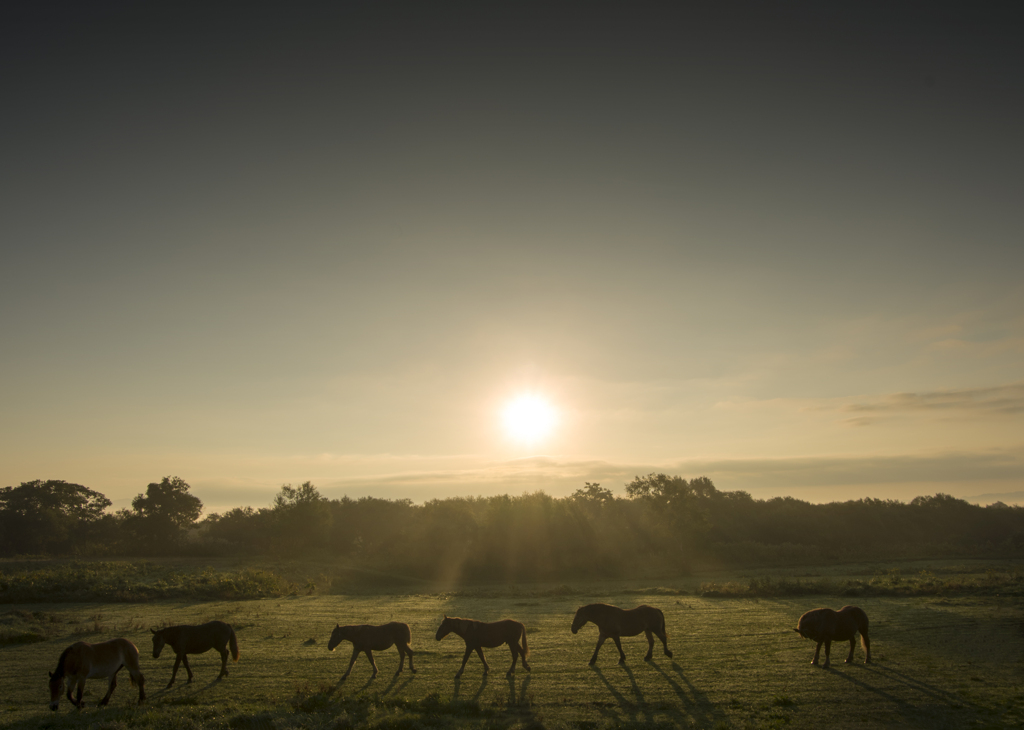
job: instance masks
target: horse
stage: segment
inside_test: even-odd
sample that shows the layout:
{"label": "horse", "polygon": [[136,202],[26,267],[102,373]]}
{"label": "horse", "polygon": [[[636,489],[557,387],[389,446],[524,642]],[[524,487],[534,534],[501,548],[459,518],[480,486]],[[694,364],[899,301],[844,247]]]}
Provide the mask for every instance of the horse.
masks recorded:
{"label": "horse", "polygon": [[871,663],[868,617],[863,610],[855,606],[846,606],[837,611],[826,608],[820,608],[808,611],[801,616],[795,631],[805,638],[811,639],[817,642],[812,665],[818,665],[821,646],[824,642],[826,658],[822,668],[830,668],[830,651],[832,641],[850,641],[850,650],[845,662],[852,662],[855,644],[855,635],[860,632],[861,642],[866,654],[865,663]]}
{"label": "horse", "polygon": [[436,633],[435,640],[440,641],[452,631],[465,641],[466,647],[461,667],[454,677],[458,679],[462,674],[471,654],[475,649],[484,666],[484,675],[488,674],[489,668],[481,648],[494,648],[508,643],[512,654],[512,663],[505,676],[512,676],[515,672],[517,660],[522,656],[522,665],[528,672],[532,670],[527,661],[529,653],[525,626],[516,620],[504,620],[488,623],[475,620],[445,616]]}
{"label": "horse", "polygon": [[378,671],[372,652],[374,650],[381,651],[395,645],[400,655],[400,664],[395,676],[401,673],[404,668],[405,656],[408,655],[411,673],[417,672],[413,666],[413,651],[410,646],[411,634],[409,625],[399,622],[391,622],[380,626],[362,625],[341,626],[338,624],[332,633],[327,647],[332,652],[344,640],[352,642],[353,650],[350,662],[347,670],[340,680],[343,681],[348,677],[360,652],[365,653],[373,668],[373,677],[377,677]]}
{"label": "horse", "polygon": [[234,661],[238,662],[239,654],[235,632],[229,624],[219,621],[212,621],[201,625],[180,625],[167,627],[159,630],[151,629],[153,636],[153,657],[158,659],[165,644],[169,645],[176,654],[176,659],[173,667],[171,680],[167,685],[168,690],[174,683],[179,666],[182,662],[188,674],[188,683],[193,682],[193,674],[186,655],[203,653],[211,649],[216,649],[221,655],[222,665],[218,680],[227,675],[228,644]]}
{"label": "horse", "polygon": [[597,662],[598,653],[605,641],[609,638],[613,640],[620,654],[619,665],[625,665],[626,659],[619,640],[621,636],[631,637],[645,632],[650,647],[644,661],[652,661],[655,635],[661,640],[666,657],[672,658],[673,654],[668,648],[664,614],[660,609],[645,605],[628,610],[602,603],[596,603],[581,607],[577,610],[570,629],[574,635],[589,621],[594,623],[600,629],[596,648],[588,664],[593,665]]}
{"label": "horse", "polygon": [[[77,708],[85,707],[82,698],[86,679],[92,678],[109,677],[108,691],[98,705],[103,706],[107,705],[117,685],[116,676],[122,667],[127,667],[132,685],[139,686],[139,703],[145,701],[144,678],[140,670],[138,649],[130,640],[119,638],[93,644],[77,642],[66,648],[60,656],[55,672],[49,673],[50,709],[54,711],[58,709],[61,694],[67,681],[67,698]],[[72,698],[72,687],[77,687],[76,697]]]}

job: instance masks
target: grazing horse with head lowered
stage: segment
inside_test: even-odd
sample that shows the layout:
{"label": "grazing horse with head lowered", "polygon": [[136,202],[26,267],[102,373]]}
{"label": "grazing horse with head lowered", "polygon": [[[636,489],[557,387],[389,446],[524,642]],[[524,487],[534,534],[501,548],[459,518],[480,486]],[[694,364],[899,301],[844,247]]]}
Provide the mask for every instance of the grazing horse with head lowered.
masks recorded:
{"label": "grazing horse with head lowered", "polygon": [[589,621],[597,625],[599,632],[598,642],[589,664],[594,665],[603,643],[609,638],[613,640],[620,654],[619,664],[625,664],[625,656],[620,643],[620,636],[630,637],[645,633],[650,646],[644,661],[652,661],[655,635],[661,640],[666,657],[673,658],[673,653],[668,649],[664,613],[659,609],[645,605],[628,610],[602,603],[595,603],[578,608],[570,629],[574,635]]}
{"label": "grazing horse with head lowered", "polygon": [[493,648],[505,644],[509,645],[512,655],[512,663],[506,674],[510,676],[514,674],[517,661],[522,656],[522,665],[528,671],[532,671],[527,660],[529,653],[525,627],[522,623],[512,620],[504,620],[488,623],[473,620],[445,616],[437,631],[435,638],[438,642],[450,633],[455,633],[465,641],[466,647],[461,667],[454,677],[460,677],[472,652],[476,651],[483,663],[485,676],[490,670],[481,648]]}
{"label": "grazing horse with head lowered", "polygon": [[183,663],[188,675],[188,683],[192,683],[193,675],[186,655],[202,653],[214,648],[221,654],[222,666],[218,679],[228,675],[227,667],[228,647],[235,662],[239,660],[239,654],[235,632],[231,626],[221,621],[212,621],[201,625],[177,625],[158,630],[151,629],[153,636],[153,657],[158,659],[165,644],[169,645],[176,655],[171,679],[167,686],[168,689],[174,684],[179,665]]}
{"label": "grazing horse with head lowered", "polygon": [[[145,701],[144,678],[139,667],[139,652],[135,645],[127,639],[119,638],[94,644],[78,642],[66,648],[61,655],[55,672],[49,673],[50,709],[56,711],[59,705],[60,696],[66,681],[68,700],[79,709],[85,706],[82,697],[86,679],[109,677],[108,691],[99,703],[101,707],[108,703],[117,685],[116,676],[122,667],[127,667],[132,685],[138,685],[140,702]],[[76,697],[72,699],[72,688],[77,688]]]}
{"label": "grazing horse with head lowered", "polygon": [[868,617],[863,610],[855,606],[846,606],[837,611],[826,608],[820,608],[808,611],[801,616],[795,631],[805,638],[815,640],[817,644],[812,664],[817,665],[822,644],[824,643],[826,657],[823,668],[830,668],[830,650],[832,641],[850,641],[850,650],[845,662],[850,663],[853,658],[856,633],[860,633],[862,645],[866,654],[865,664],[871,662]]}
{"label": "grazing horse with head lowered", "polygon": [[409,656],[410,672],[417,672],[413,666],[413,651],[410,646],[411,634],[409,625],[399,622],[391,622],[380,626],[363,625],[335,626],[329,641],[328,648],[331,652],[344,640],[350,641],[353,645],[352,656],[347,670],[340,680],[343,681],[348,677],[360,652],[365,653],[373,668],[373,677],[377,677],[378,669],[371,651],[381,651],[395,645],[400,655],[400,664],[395,676],[404,670],[405,655]]}

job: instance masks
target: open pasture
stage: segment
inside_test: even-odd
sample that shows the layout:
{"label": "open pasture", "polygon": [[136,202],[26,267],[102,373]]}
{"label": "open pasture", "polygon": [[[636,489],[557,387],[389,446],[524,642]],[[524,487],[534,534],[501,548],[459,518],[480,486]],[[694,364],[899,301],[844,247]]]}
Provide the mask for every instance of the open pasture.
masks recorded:
{"label": "open pasture", "polygon": [[[814,645],[791,630],[807,608],[842,605],[842,598],[819,596],[775,599],[703,598],[655,590],[623,593],[606,586],[607,592],[580,596],[511,590],[471,595],[309,596],[211,603],[87,604],[35,604],[0,607],[1,615],[39,625],[47,640],[0,647],[0,723],[15,727],[359,728],[364,727],[624,727],[781,728],[903,726],[927,728],[1018,727],[1024,722],[1024,609],[1016,597],[863,597],[853,600],[870,615],[873,663],[865,666],[859,641],[852,666],[842,663],[849,644],[833,644],[833,669],[811,667]],[[47,710],[46,678],[64,647],[77,640],[99,641],[123,635],[139,646],[149,699],[141,708],[125,675],[107,708],[95,707],[107,687],[104,679],[87,682],[85,711],[74,711],[65,700],[56,714]],[[642,661],[648,645],[643,635],[622,640],[628,665],[619,667],[613,642],[604,645],[595,668],[587,665],[598,635],[591,623],[572,636],[569,625],[579,604],[599,601],[629,607],[645,602],[663,609],[674,659],[665,658],[658,643],[651,664]],[[237,631],[241,658],[218,683],[220,658],[215,651],[191,657],[196,681],[165,690],[174,656],[153,660],[150,627],[215,620],[229,621]],[[485,650],[492,671],[486,678],[475,654],[460,681],[454,679],[465,645],[456,635],[436,643],[433,635],[445,614],[489,621],[513,617],[527,626],[532,671],[505,678],[511,655],[507,647]],[[382,623],[394,620],[410,623],[417,671],[394,676],[399,656],[394,648],[374,654],[381,673],[374,680],[366,657],[360,657],[347,681],[339,683],[352,649],[348,642],[329,653],[326,643],[335,624]]]}

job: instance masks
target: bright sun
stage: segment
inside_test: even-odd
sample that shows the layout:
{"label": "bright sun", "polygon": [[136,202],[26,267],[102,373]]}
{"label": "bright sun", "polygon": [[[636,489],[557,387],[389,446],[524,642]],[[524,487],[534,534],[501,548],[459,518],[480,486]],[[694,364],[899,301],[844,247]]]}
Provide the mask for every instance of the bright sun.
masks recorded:
{"label": "bright sun", "polygon": [[506,430],[511,437],[521,441],[534,443],[543,439],[552,431],[557,419],[555,410],[547,401],[540,397],[533,395],[521,395],[509,402],[503,410],[503,420]]}

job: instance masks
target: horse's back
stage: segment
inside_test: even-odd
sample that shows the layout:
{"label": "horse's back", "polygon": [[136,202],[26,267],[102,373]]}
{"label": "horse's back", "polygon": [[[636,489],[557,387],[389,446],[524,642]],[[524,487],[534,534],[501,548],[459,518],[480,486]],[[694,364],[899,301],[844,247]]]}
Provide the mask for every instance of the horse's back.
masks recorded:
{"label": "horse's back", "polygon": [[411,641],[411,630],[407,623],[399,622],[390,622],[380,628],[384,628],[395,643],[404,645],[408,645]]}
{"label": "horse's back", "polygon": [[223,649],[234,633],[232,627],[228,624],[217,619],[200,625],[178,625],[164,630],[167,634],[167,641],[178,654],[193,653],[202,653],[213,648]]}
{"label": "horse's back", "polygon": [[72,646],[65,664],[65,673],[69,676],[86,676],[90,678],[109,677],[125,665],[131,671],[137,671],[139,667],[139,653],[137,647],[130,641],[124,638],[117,638],[93,644],[78,642]]}
{"label": "horse's back", "polygon": [[857,631],[865,635],[868,631],[869,623],[866,612],[856,606],[848,605],[840,609],[837,614],[841,621],[854,628],[850,635]]}
{"label": "horse's back", "polygon": [[827,608],[813,609],[804,613],[799,619],[797,631],[808,638],[820,641],[825,639],[834,640],[849,640],[859,631],[866,634],[868,625],[866,613],[857,606],[845,606],[838,611]]}
{"label": "horse's back", "polygon": [[521,622],[510,619],[505,619],[489,623],[473,621],[473,637],[475,643],[479,643],[482,647],[493,648],[506,643],[517,642],[525,632],[525,626]]}

